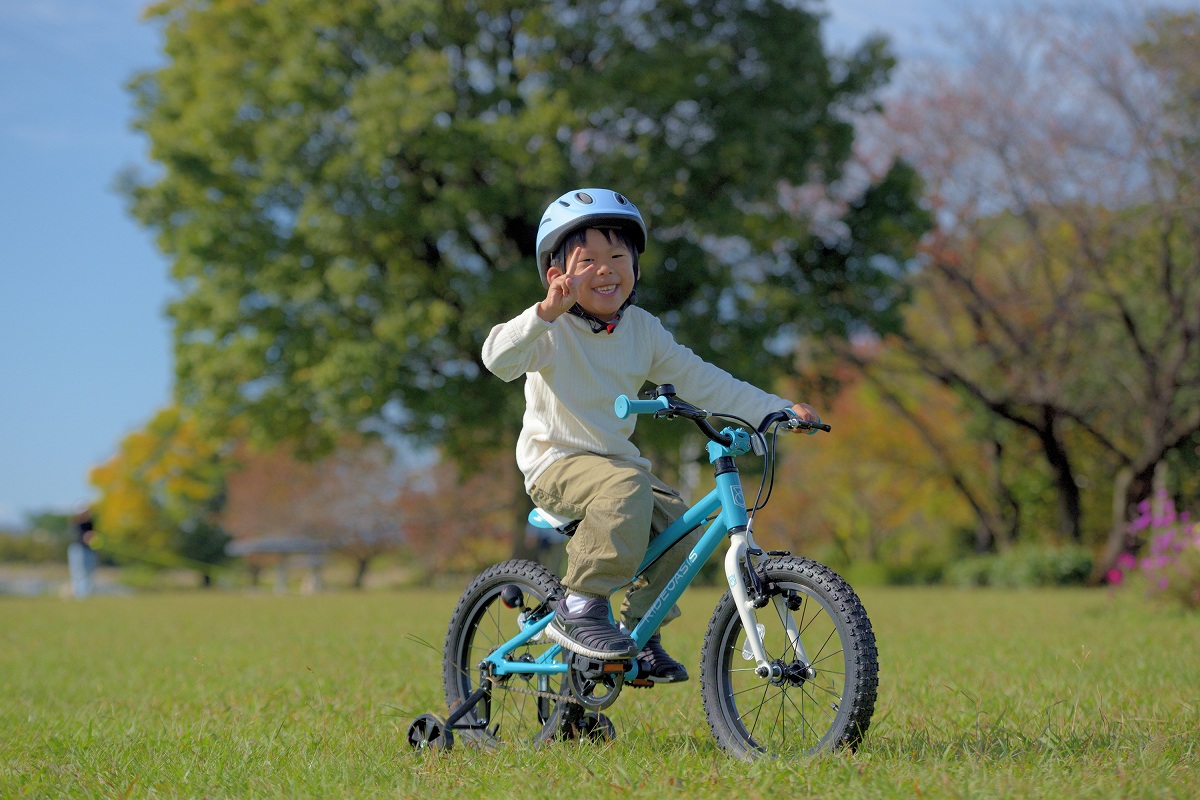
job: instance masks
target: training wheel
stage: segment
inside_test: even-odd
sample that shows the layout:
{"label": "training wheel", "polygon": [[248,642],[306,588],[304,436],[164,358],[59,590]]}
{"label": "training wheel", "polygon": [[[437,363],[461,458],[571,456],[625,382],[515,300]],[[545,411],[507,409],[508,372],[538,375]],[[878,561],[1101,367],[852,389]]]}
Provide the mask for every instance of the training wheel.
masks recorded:
{"label": "training wheel", "polygon": [[412,748],[418,750],[449,750],[453,745],[453,734],[442,719],[435,715],[426,713],[416,718],[410,726],[407,735],[407,741]]}
{"label": "training wheel", "polygon": [[616,737],[615,726],[607,716],[598,712],[587,712],[572,726],[570,738],[582,741],[601,742],[613,741]]}

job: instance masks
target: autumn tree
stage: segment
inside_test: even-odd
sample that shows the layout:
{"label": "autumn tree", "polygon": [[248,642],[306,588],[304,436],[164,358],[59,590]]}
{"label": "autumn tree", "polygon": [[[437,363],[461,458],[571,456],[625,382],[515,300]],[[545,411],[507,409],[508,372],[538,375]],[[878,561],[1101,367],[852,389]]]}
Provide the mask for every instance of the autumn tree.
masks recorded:
{"label": "autumn tree", "polygon": [[538,214],[561,191],[579,185],[618,185],[648,214],[652,232],[639,299],[696,351],[764,384],[789,367],[791,345],[803,335],[895,326],[898,276],[925,221],[915,204],[915,175],[902,164],[868,182],[841,181],[855,133],[849,116],[869,110],[893,63],[882,41],[873,39],[843,56],[824,52],[817,13],[783,1],[665,0],[653,3],[456,0],[445,3],[293,0],[260,3],[164,0],[147,12],[164,33],[165,64],[135,78],[136,127],[148,137],[155,172],[125,179],[134,215],[156,233],[181,293],[172,306],[179,397],[213,423],[244,419],[257,439],[327,445],[364,424],[424,436],[467,467],[481,448],[513,441],[522,414],[522,392],[489,376],[479,352],[489,328],[534,303],[542,291],[532,262]]}
{"label": "autumn tree", "polygon": [[320,543],[355,563],[354,588],[362,588],[371,562],[380,555],[397,550],[405,541],[407,522],[398,499],[408,479],[403,464],[397,461],[391,448],[378,439],[366,440],[345,438],[333,451],[315,461],[298,458],[287,445],[262,453],[243,447],[236,456],[238,465],[228,477],[228,497],[221,516],[222,524],[236,540],[301,538]]}
{"label": "autumn tree", "polygon": [[[150,563],[162,564],[165,553],[215,565],[224,559],[224,547],[228,538],[215,519],[224,501],[228,444],[205,434],[193,415],[175,404],[157,413],[144,427],[125,436],[113,458],[93,468],[88,479],[101,495],[95,506],[97,529],[103,537],[134,557],[142,553]],[[205,572],[205,584],[209,584],[209,574]]]}
{"label": "autumn tree", "polygon": [[398,503],[407,520],[405,552],[429,573],[471,573],[506,557],[511,548],[513,513],[526,515],[530,506],[526,499],[513,508],[513,495],[506,489],[518,478],[515,463],[508,452],[497,452],[486,456],[484,461],[465,474],[451,461],[443,460],[413,477],[398,497]]}
{"label": "autumn tree", "polygon": [[[776,479],[772,499],[755,524],[765,547],[780,543],[843,568],[872,565],[890,580],[904,582],[937,580],[944,564],[969,546],[979,504],[989,502],[985,455],[967,433],[968,419],[958,408],[955,394],[925,379],[882,388],[871,379],[871,373],[854,370],[846,363],[833,374],[835,390],[829,397],[815,397],[824,420],[832,424],[832,434],[809,437],[780,437]],[[859,343],[858,358],[872,363],[898,356],[876,343]],[[797,381],[810,385],[813,380],[801,374]]]}
{"label": "autumn tree", "polygon": [[[1151,11],[1139,16],[1082,6],[1068,9],[1041,7],[1003,16],[974,17],[957,34],[959,66],[907,83],[888,110],[889,129],[903,155],[919,168],[938,222],[913,285],[926,301],[901,332],[903,344],[924,374],[969,398],[974,408],[1033,437],[1054,479],[1061,536],[1082,541],[1087,508],[1080,486],[1116,472],[1116,509],[1107,558],[1119,551],[1129,510],[1148,494],[1155,465],[1192,446],[1200,427],[1200,223],[1195,213],[1198,133],[1195,76],[1199,70],[1198,15]],[[1108,506],[1094,492],[1091,507]]]}

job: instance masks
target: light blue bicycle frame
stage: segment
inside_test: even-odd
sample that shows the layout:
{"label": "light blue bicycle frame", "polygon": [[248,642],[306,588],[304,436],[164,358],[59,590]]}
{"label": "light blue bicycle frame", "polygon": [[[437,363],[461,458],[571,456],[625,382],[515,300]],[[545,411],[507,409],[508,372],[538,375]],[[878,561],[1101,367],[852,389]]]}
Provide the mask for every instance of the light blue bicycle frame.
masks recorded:
{"label": "light blue bicycle frame", "polygon": [[[639,648],[645,644],[728,533],[732,541],[726,560],[726,575],[743,623],[747,628],[747,643],[760,667],[767,663],[748,602],[740,566],[747,554],[748,515],[739,474],[735,469],[717,473],[715,488],[651,541],[645,558],[637,571],[639,575],[689,532],[701,525],[720,509],[702,537],[689,553],[649,610],[630,634]],[[552,613],[523,628],[522,632],[491,653],[486,660],[496,675],[565,673],[569,667],[558,658],[562,648],[555,644],[533,662],[508,660],[507,655],[539,636],[553,617]],[[707,447],[710,463],[744,454],[751,450],[750,436],[743,429],[727,428],[721,432],[734,440],[728,447],[710,441]],[[628,680],[637,676],[637,662],[633,659],[631,669],[624,674]]]}

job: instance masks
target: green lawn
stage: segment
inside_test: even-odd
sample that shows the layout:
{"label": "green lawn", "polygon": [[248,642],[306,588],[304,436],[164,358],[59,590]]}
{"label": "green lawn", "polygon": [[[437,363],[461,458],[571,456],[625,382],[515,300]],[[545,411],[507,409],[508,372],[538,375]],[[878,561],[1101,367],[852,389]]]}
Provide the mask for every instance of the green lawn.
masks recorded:
{"label": "green lawn", "polygon": [[376,592],[308,597],[199,592],[94,598],[81,603],[52,599],[0,599],[0,797],[584,797],[856,798],[861,797],[1200,797],[1200,619],[1149,606],[1133,594],[877,589],[862,593],[880,644],[880,698],[871,734],[858,753],[782,763],[739,764],[720,754],[709,736],[699,698],[698,652],[716,590],[693,590],[685,600],[685,617],[668,630],[664,640],[694,675],[690,684],[626,692],[609,712],[619,734],[613,743],[480,752],[464,748],[423,756],[409,752],[403,740],[411,718],[424,711],[445,712],[439,677],[440,649],[455,593]]}

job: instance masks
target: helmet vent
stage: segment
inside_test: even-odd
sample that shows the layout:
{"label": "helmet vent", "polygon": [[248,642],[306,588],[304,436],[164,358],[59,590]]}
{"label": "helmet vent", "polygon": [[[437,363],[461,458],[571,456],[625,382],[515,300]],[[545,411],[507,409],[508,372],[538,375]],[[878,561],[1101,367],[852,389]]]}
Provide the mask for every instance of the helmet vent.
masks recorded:
{"label": "helmet vent", "polygon": [[575,194],[575,198],[584,204],[592,204],[594,201],[592,197],[585,192],[578,192]]}
{"label": "helmet vent", "polygon": [[559,200],[558,203],[564,207],[569,208],[570,206],[571,205],[567,202],[563,200]]}
{"label": "helmet vent", "polygon": [[618,193],[614,193],[614,197],[618,203],[623,205],[627,205],[628,201],[622,195]]}

